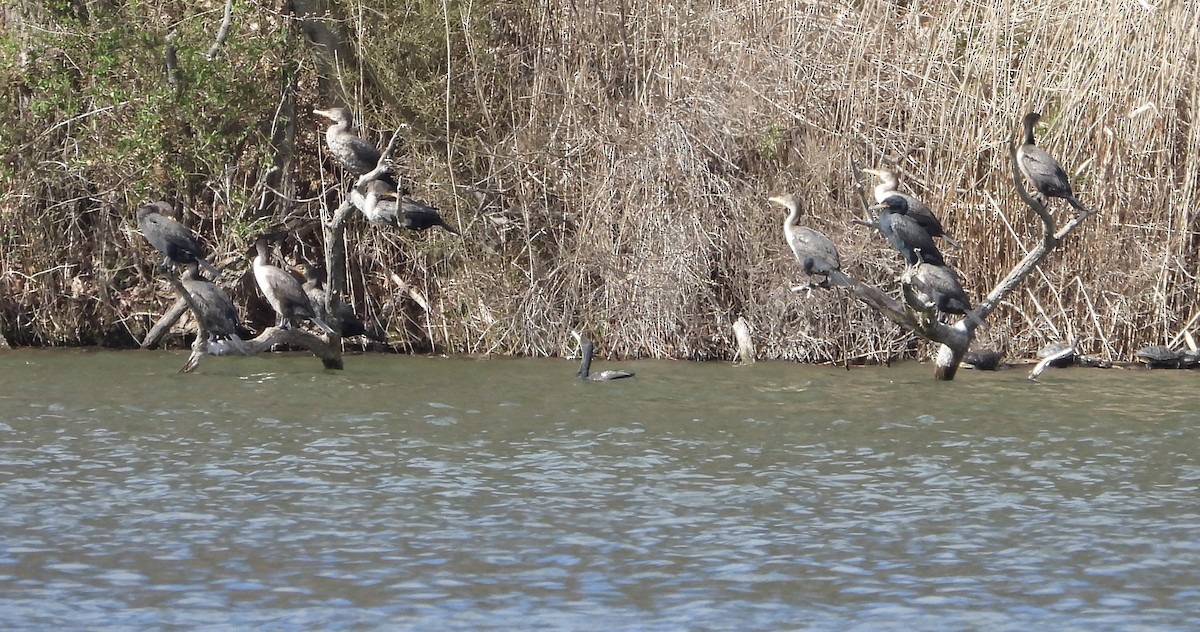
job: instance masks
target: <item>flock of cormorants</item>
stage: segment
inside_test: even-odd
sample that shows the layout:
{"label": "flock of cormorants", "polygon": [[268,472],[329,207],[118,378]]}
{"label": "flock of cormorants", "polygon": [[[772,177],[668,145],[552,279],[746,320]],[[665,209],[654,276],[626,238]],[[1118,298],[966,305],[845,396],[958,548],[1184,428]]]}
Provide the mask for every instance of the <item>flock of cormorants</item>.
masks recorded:
{"label": "flock of cormorants", "polygon": [[[899,181],[895,171],[866,169],[880,180],[874,191],[875,203],[868,208],[879,213],[872,225],[884,235],[908,266],[901,278],[906,301],[921,312],[972,316],[972,307],[955,270],[947,265],[933,238],[940,238],[956,249],[960,244],[947,233],[928,205],[912,195],[898,190]],[[163,257],[164,271],[172,262],[185,268],[180,281],[195,303],[199,318],[212,339],[227,339],[241,350],[244,332],[229,296],[214,282],[221,274],[207,259],[204,248],[188,228],[166,215],[173,211],[165,201],[143,205],[137,212],[139,231]],[[326,321],[325,295],[319,267],[302,263],[296,270],[306,278],[303,284],[288,271],[269,263],[270,238],[263,236],[257,239],[252,267],[259,290],[278,316],[277,326],[290,329],[305,319],[326,333],[335,333]],[[407,197],[385,169],[382,176],[350,191],[351,201],[371,223],[388,228],[420,231],[437,225],[456,235],[459,231],[445,223],[435,208]],[[822,277],[817,286],[848,285],[836,246],[824,233],[800,224],[802,201],[796,194],[769,198],[789,210],[783,225],[786,240],[803,271],[811,278]],[[1023,118],[1023,141],[1017,152],[1019,170],[1042,198],[1063,198],[1081,213],[1091,213],[1075,196],[1062,166],[1034,142],[1034,127],[1041,116],[1034,111]],[[352,133],[349,109],[337,107],[313,112],[334,121],[326,130],[327,148],[349,174],[361,175],[377,169],[382,156],[377,147]],[[594,380],[617,379],[633,375],[619,370],[590,374],[594,343],[585,336],[580,339],[582,361],[578,377]],[[345,336],[367,335],[377,340],[383,337],[368,330],[347,305],[338,315]]]}
{"label": "flock of cormorants", "polygon": [[[890,170],[864,169],[881,180],[874,190],[876,203],[868,208],[878,212],[876,220],[870,224],[879,230],[900,254],[908,266],[901,278],[905,300],[914,308],[923,312],[953,314],[975,318],[968,298],[960,283],[958,273],[946,263],[934,240],[938,236],[957,249],[958,242],[945,233],[942,225],[929,206],[912,195],[898,191],[898,176]],[[818,286],[843,285],[847,283],[841,272],[841,261],[835,245],[828,237],[816,230],[797,224],[802,211],[800,199],[793,195],[769,198],[789,210],[783,226],[786,240],[806,275],[823,277]],[[1074,195],[1066,174],[1058,162],[1035,143],[1034,128],[1040,118],[1039,113],[1028,113],[1023,120],[1023,140],[1017,152],[1017,163],[1024,176],[1043,199],[1063,198],[1081,213],[1092,213]]]}

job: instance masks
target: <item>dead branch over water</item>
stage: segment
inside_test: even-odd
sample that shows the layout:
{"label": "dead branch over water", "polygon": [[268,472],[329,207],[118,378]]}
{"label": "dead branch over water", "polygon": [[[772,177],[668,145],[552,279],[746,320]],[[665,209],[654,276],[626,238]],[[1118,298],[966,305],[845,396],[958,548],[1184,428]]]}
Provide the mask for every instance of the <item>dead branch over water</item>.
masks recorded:
{"label": "dead branch over water", "polygon": [[[338,94],[362,113],[376,142],[406,129],[395,159],[400,178],[464,229],[464,239],[382,233],[351,214],[345,221],[344,299],[416,350],[559,355],[572,328],[589,328],[617,355],[732,358],[734,321],[744,316],[755,332],[758,357],[815,361],[880,361],[935,352],[852,297],[826,291],[802,300],[789,292],[797,273],[765,195],[789,190],[803,194],[817,226],[839,244],[850,275],[876,287],[894,287],[894,254],[853,222],[859,189],[848,163],[876,166],[898,160],[906,186],[929,201],[964,248],[948,254],[973,299],[992,313],[979,341],[1017,357],[1076,331],[1092,353],[1128,360],[1140,345],[1179,338],[1199,313],[1194,199],[1200,199],[1200,129],[1190,121],[1199,104],[1195,64],[1162,62],[1196,58],[1196,15],[1182,7],[1151,10],[1136,3],[1037,5],[949,0],[908,6],[768,3],[686,9],[660,3],[506,5],[478,2],[443,15],[441,3],[383,28],[353,1],[319,19],[346,37],[355,61],[341,65],[342,83],[323,64],[299,63],[312,49],[291,15],[247,5],[213,62],[204,57],[221,23],[221,6],[168,5],[161,16],[98,3],[82,15],[21,4],[5,34],[19,52],[6,72],[0,115],[15,124],[0,167],[0,334],[15,344],[137,344],[168,302],[154,292],[131,211],[144,200],[169,197],[222,262],[242,266],[254,228],[282,223],[298,234],[289,257],[318,259],[328,246],[320,209],[337,208],[343,192],[325,193],[320,124],[304,114]],[[1048,114],[1041,140],[1067,167],[1081,197],[1101,213],[1001,301],[980,293],[1035,252],[1042,226],[1012,194],[1006,147],[1014,122],[1032,108]],[[166,80],[160,57],[171,28],[181,95]],[[430,310],[414,310],[388,280],[394,272],[427,301]],[[121,31],[159,39],[160,45],[101,48]],[[233,299],[265,320],[251,285],[231,288]],[[386,1],[371,6],[386,16],[402,11]]]}

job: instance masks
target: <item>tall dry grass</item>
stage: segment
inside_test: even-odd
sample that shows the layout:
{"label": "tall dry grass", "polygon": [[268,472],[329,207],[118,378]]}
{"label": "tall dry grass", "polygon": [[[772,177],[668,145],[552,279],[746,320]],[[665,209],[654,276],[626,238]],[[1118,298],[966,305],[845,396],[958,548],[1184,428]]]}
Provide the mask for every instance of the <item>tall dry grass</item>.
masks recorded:
{"label": "tall dry grass", "polygon": [[[837,241],[849,273],[894,289],[900,260],[878,236],[850,221],[864,213],[855,168],[899,160],[905,187],[930,202],[965,248],[947,253],[976,300],[1024,254],[1041,229],[1012,192],[1007,151],[1022,113],[1035,108],[1047,114],[1039,139],[1073,174],[1079,197],[1100,211],[1097,220],[1075,235],[995,315],[980,341],[1021,356],[1072,331],[1084,336],[1086,350],[1126,360],[1138,346],[1174,339],[1197,312],[1195,222],[1200,146],[1192,119],[1197,103],[1197,16],[1180,2],[1151,9],[1137,2],[1038,3],[952,0],[919,3],[823,2],[656,3],[626,2],[480,3],[410,25],[399,2],[349,3],[334,14],[387,90],[379,90],[348,67],[332,82],[366,119],[370,136],[385,142],[391,129],[410,124],[397,159],[402,178],[464,230],[465,238],[384,234],[359,222],[350,225],[350,298],[360,313],[383,320],[412,350],[543,355],[569,352],[572,328],[592,329],[606,354],[728,359],[734,351],[731,324],[741,315],[752,323],[761,356],[809,361],[879,361],[924,351],[920,343],[838,292],[792,293],[801,274],[782,240],[782,211],[767,205],[767,196],[793,190],[806,198],[809,222]],[[108,275],[57,277],[24,263],[31,232],[4,242],[5,335],[24,341],[90,341],[116,320],[136,333],[165,297],[145,295],[153,275],[136,261],[144,248],[110,208],[134,208],[147,188],[78,169],[31,192],[14,173],[1,204],[6,221],[28,217],[29,201],[54,224],[56,204],[77,196],[80,216],[98,212],[108,224],[108,254],[94,255],[84,230],[73,244],[92,261],[107,259]],[[314,220],[337,201],[335,172],[321,172],[319,124],[303,116],[296,121],[296,205],[260,220],[302,227],[287,255],[313,259],[320,251]],[[197,226],[235,262],[260,210],[247,200],[261,173],[221,195],[192,195],[204,218]],[[318,66],[301,58],[294,68],[300,113],[332,97],[317,90]],[[71,280],[82,285],[83,304],[109,305],[91,315],[93,337],[70,338]],[[387,280],[394,271],[431,300],[429,313],[417,308]],[[34,336],[14,336],[32,313],[64,314]],[[199,164],[195,188],[240,180]],[[290,27],[265,7],[251,6],[261,23]],[[252,287],[240,287],[234,299],[254,306]],[[66,196],[61,182],[80,182],[78,195]],[[104,286],[123,290],[106,303]],[[65,105],[87,112],[95,102]]]}

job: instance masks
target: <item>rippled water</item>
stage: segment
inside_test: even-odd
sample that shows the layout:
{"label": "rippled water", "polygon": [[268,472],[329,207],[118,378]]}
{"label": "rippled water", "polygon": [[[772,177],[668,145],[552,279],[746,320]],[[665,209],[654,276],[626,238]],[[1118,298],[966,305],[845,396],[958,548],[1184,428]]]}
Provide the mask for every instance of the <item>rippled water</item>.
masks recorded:
{"label": "rippled water", "polygon": [[1051,370],[1035,385],[1019,370],[988,374],[962,372],[954,384],[935,383],[927,365],[845,370],[771,363],[750,367],[662,362],[620,363],[638,378],[605,384],[577,383],[572,364],[561,360],[486,360],[351,356],[343,372],[328,372],[306,356],[207,360],[196,375],[177,376],[181,353],[22,351],[0,352],[0,628],[198,628],[484,630],[1070,629],[1195,628],[1200,624],[1200,467],[1193,371]]}

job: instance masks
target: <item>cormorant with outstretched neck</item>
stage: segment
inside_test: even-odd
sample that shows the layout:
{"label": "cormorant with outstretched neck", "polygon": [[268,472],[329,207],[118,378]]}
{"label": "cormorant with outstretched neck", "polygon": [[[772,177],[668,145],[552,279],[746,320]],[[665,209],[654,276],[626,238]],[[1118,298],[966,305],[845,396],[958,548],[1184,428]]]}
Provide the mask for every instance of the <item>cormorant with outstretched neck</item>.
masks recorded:
{"label": "cormorant with outstretched neck", "polygon": [[591,381],[608,381],[618,379],[633,377],[634,373],[621,370],[607,370],[592,374],[590,372],[591,363],[593,358],[594,350],[594,345],[590,337],[585,334],[580,339],[582,358],[581,365],[577,375],[578,378]]}
{"label": "cormorant with outstretched neck", "polygon": [[863,169],[864,172],[872,174],[878,177],[881,182],[873,190],[876,202],[881,203],[892,195],[898,195],[904,198],[908,206],[907,215],[914,220],[932,237],[941,237],[953,247],[959,248],[960,244],[953,238],[944,232],[943,226],[927,204],[914,196],[898,190],[899,179],[895,172],[887,169]]}
{"label": "cormorant with outstretched neck", "polygon": [[268,263],[269,241],[265,235],[256,240],[257,255],[252,265],[256,281],[263,295],[278,315],[278,326],[285,328],[293,328],[296,319],[306,318],[330,335],[336,333],[314,312],[309,298],[302,286],[292,275],[279,268]]}
{"label": "cormorant with outstretched neck", "polygon": [[352,199],[371,223],[388,228],[397,229],[404,228],[415,231],[422,231],[434,226],[439,226],[451,233],[460,234],[458,230],[445,222],[436,208],[399,194],[391,184],[381,180],[372,180],[364,186],[366,195],[352,192]]}
{"label": "cormorant with outstretched neck", "polygon": [[[307,263],[301,263],[296,269],[305,277],[305,282],[302,286],[310,301],[312,307],[318,318],[327,321],[326,303],[328,295],[324,285],[325,271],[318,267]],[[386,338],[379,333],[367,330],[364,321],[355,314],[352,307],[344,302],[340,302],[338,313],[342,331],[341,335],[344,339],[362,335],[377,342],[386,342]]]}
{"label": "cormorant with outstretched neck", "polygon": [[381,159],[381,153],[375,145],[361,138],[350,131],[352,117],[349,109],[344,107],[335,107],[325,110],[313,110],[313,113],[330,119],[335,122],[326,129],[326,141],[329,151],[342,164],[345,169],[357,175],[362,175],[375,169]]}
{"label": "cormorant with outstretched neck", "polygon": [[879,229],[910,265],[914,265],[921,261],[941,265],[945,265],[942,255],[935,245],[931,236],[914,220],[907,216],[908,206],[904,198],[898,195],[891,195],[881,202],[869,208],[880,211],[878,219]]}
{"label": "cormorant with outstretched neck", "polygon": [[1082,214],[1092,213],[1074,195],[1071,185],[1065,172],[1059,163],[1045,151],[1035,144],[1034,128],[1040,119],[1040,113],[1032,112],[1023,117],[1023,141],[1017,152],[1018,166],[1025,177],[1044,198],[1058,197],[1064,199]]}
{"label": "cormorant with outstretched neck", "polygon": [[168,203],[160,201],[141,206],[137,211],[139,231],[154,248],[165,256],[162,266],[166,270],[170,261],[182,265],[197,263],[216,278],[221,274],[214,266],[205,259],[206,251],[189,228],[173,219],[167,217],[162,213],[173,213],[173,209]]}
{"label": "cormorant with outstretched neck", "polygon": [[245,331],[241,325],[234,305],[226,293],[218,286],[200,275],[197,262],[188,263],[181,278],[181,283],[192,299],[199,313],[198,317],[210,340],[222,338],[229,339],[235,348],[244,351],[244,343],[239,335]]}
{"label": "cormorant with outstretched neck", "polygon": [[799,217],[801,213],[801,200],[796,194],[768,198],[770,202],[784,206],[789,212],[782,224],[786,240],[794,255],[804,272],[810,276],[820,275],[826,278],[819,284],[825,286],[830,283],[830,275],[837,276],[840,269],[840,257],[835,245],[826,235],[814,229],[798,225]]}

